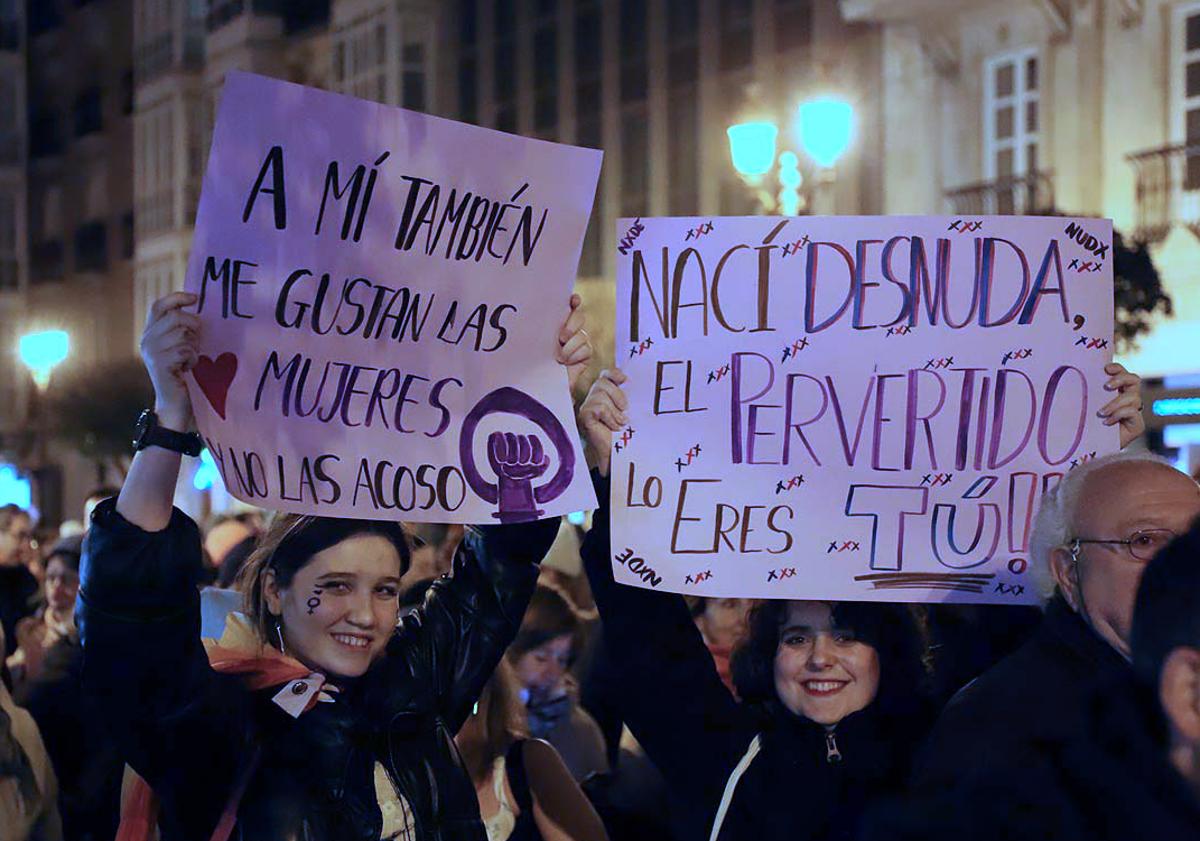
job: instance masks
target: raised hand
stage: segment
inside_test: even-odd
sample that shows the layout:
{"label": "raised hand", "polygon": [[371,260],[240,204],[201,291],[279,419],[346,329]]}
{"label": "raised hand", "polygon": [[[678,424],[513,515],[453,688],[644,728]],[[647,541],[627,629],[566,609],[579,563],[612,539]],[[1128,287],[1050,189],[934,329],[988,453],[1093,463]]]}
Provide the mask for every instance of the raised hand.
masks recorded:
{"label": "raised hand", "polygon": [[1146,428],[1143,413],[1143,403],[1140,391],[1141,380],[1138,375],[1128,371],[1123,365],[1114,362],[1105,365],[1105,372],[1110,375],[1104,386],[1105,390],[1116,391],[1117,395],[1097,412],[1107,427],[1119,423],[1120,445],[1122,450],[1144,433]]}
{"label": "raised hand", "polygon": [[140,344],[141,353],[155,390],[155,409],[163,426],[181,431],[185,429],[191,417],[191,403],[184,379],[187,372],[195,365],[198,358],[197,345],[200,329],[200,317],[183,309],[196,303],[196,295],[184,292],[174,292],[156,300],[151,306]]}
{"label": "raised hand", "polygon": [[534,519],[544,512],[536,507],[532,481],[545,473],[549,466],[549,458],[544,452],[540,439],[535,435],[520,435],[509,432],[494,432],[489,435],[487,449],[489,463],[497,476],[499,512],[495,516],[503,522],[516,522]]}
{"label": "raised hand", "polygon": [[601,475],[608,475],[612,434],[628,423],[625,411],[628,407],[628,399],[621,387],[628,377],[618,369],[604,370],[593,384],[578,413],[579,423],[586,437],[588,462],[600,471]]}
{"label": "raised hand", "polygon": [[581,308],[582,298],[577,294],[572,294],[569,303],[569,313],[558,334],[558,347],[555,360],[567,367],[570,388],[573,391],[581,376],[589,365],[593,351],[587,332],[584,328],[585,318]]}

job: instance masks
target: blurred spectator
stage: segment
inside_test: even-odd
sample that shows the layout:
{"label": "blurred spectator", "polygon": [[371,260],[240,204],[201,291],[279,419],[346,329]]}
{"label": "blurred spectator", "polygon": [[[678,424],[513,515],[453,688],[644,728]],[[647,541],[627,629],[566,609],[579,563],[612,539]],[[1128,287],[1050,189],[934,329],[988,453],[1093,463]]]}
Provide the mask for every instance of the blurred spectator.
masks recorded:
{"label": "blurred spectator", "polygon": [[65,837],[71,841],[108,841],[116,834],[122,762],[99,713],[81,687],[82,652],[74,622],[74,608],[79,585],[79,567],[83,536],[61,539],[50,552],[45,585],[45,603],[33,617],[24,618],[18,626],[22,639],[17,653],[10,661],[16,686],[15,697],[36,719],[59,780],[59,801]]}
{"label": "blurred spectator", "polygon": [[1032,572],[1051,596],[1041,627],[1027,644],[963,689],[947,706],[918,765],[916,781],[923,794],[957,789],[969,803],[995,788],[995,779],[1022,779],[1035,775],[1056,747],[1082,739],[1085,720],[1082,710],[1097,687],[1120,689],[1131,684],[1129,636],[1136,590],[1145,564],[1200,513],[1200,488],[1194,480],[1153,456],[1133,451],[1098,458],[1071,471],[1056,488],[1043,496],[1031,540]]}
{"label": "blurred spectator", "polygon": [[33,538],[33,523],[29,514],[16,505],[11,504],[0,507],[0,622],[6,641],[4,652],[5,659],[17,649],[16,625],[19,620],[33,613],[36,606],[36,597],[39,587],[37,579],[28,569],[28,565],[36,554]]}
{"label": "blurred spectator", "polygon": [[57,805],[58,782],[37,725],[30,713],[16,705],[7,688],[0,683],[0,841],[61,841],[64,836]]}
{"label": "blurred spectator", "polygon": [[415,523],[408,526],[414,548],[412,555],[412,563],[401,584],[406,590],[415,584],[428,579],[435,579],[450,572],[453,558],[464,533],[463,526],[459,524],[443,525],[445,524]]}
{"label": "blurred spectator", "polygon": [[553,747],[544,741],[529,738],[517,683],[509,665],[502,661],[483,690],[473,712],[455,739],[479,797],[480,811],[489,841],[605,841],[607,836],[599,817]]}
{"label": "blurred spectator", "polygon": [[246,560],[252,552],[256,544],[259,534],[255,529],[252,521],[248,522],[236,514],[226,513],[213,516],[210,521],[205,535],[203,547],[210,565],[217,570],[215,582],[220,588],[229,588],[235,586],[237,576]]}
{"label": "blurred spectator", "polygon": [[712,657],[722,681],[730,691],[736,693],[731,676],[730,661],[734,649],[747,633],[747,615],[757,600],[745,598],[716,598],[694,597],[687,601],[693,618]]}
{"label": "blurred spectator", "polygon": [[58,641],[75,635],[74,610],[79,584],[79,568],[83,538],[77,535],[60,540],[54,546],[47,559],[44,586],[44,602],[33,614],[18,621],[16,630],[18,647],[16,652],[8,658],[7,663],[14,682],[14,693],[19,695],[23,684],[38,677],[42,667],[45,652]]}
{"label": "blurred spectator", "polygon": [[84,508],[84,520],[83,518],[84,529],[90,528],[92,512],[98,504],[109,498],[118,496],[120,489],[113,486],[99,486],[90,491],[85,499]]}
{"label": "blurred spectator", "polygon": [[557,749],[576,781],[581,781],[591,774],[608,770],[604,738],[596,722],[579,706],[577,686],[567,671],[579,653],[582,622],[579,613],[561,593],[544,585],[539,585],[525,614],[520,630],[507,655],[522,689],[531,735],[549,742]]}

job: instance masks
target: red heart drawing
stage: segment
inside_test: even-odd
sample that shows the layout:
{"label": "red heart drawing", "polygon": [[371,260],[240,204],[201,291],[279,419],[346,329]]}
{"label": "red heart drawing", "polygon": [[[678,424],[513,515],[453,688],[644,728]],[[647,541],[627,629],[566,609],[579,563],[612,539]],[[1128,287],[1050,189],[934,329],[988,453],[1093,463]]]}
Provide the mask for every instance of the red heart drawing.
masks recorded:
{"label": "red heart drawing", "polygon": [[227,394],[236,373],[238,365],[237,357],[232,353],[226,352],[221,354],[214,360],[206,356],[201,355],[192,372],[197,383],[218,415],[224,420]]}

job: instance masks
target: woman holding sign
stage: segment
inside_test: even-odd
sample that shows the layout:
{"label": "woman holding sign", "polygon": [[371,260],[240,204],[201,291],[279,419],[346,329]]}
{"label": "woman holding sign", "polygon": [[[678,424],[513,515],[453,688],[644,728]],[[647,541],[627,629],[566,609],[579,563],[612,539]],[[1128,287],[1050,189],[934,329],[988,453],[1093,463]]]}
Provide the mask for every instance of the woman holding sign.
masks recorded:
{"label": "woman holding sign", "polygon": [[681,596],[620,585],[614,581],[610,561],[608,464],[612,432],[625,425],[624,373],[603,372],[580,409],[600,505],[583,548],[584,563],[601,616],[608,652],[623,681],[625,721],[666,779],[678,805],[676,822],[686,839],[809,839],[854,838],[859,817],[872,800],[901,791],[912,753],[932,721],[934,711],[922,687],[927,683],[922,635],[908,608],[898,605],[766,600],[750,613],[748,636],[733,655],[732,674],[741,702],[725,687]]}
{"label": "woman holding sign", "polygon": [[[125,798],[120,840],[148,838],[157,820],[163,839],[280,839],[485,839],[474,789],[452,741],[514,634],[537,580],[537,564],[557,532],[557,520],[489,526],[472,533],[456,556],[453,576],[434,583],[422,607],[399,622],[398,584],[411,559],[407,535],[398,523],[289,515],[279,518],[262,540],[243,575],[246,617],[232,616],[222,640],[205,651],[199,637],[200,538],[196,524],[171,505],[180,464],[168,431],[158,444],[138,450],[120,496],[96,509],[83,563],[77,619],[85,652],[84,678],[125,750],[126,761],[143,778]],[[155,302],[142,338],[142,352],[155,389],[158,424],[179,434],[190,423],[191,407],[183,378],[195,363],[199,319],[188,311],[196,296],[176,292]],[[577,295],[559,337],[558,360],[569,367],[572,383],[591,357]]]}

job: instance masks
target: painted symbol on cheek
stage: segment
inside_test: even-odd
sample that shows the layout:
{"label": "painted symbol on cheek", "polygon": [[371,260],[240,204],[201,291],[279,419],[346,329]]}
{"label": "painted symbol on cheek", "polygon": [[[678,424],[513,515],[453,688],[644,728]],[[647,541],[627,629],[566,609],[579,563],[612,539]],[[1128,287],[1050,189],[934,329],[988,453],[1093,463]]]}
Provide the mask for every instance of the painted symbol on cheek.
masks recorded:
{"label": "painted symbol on cheek", "polygon": [[321,602],[319,590],[314,590],[312,596],[307,601],[308,615],[313,615],[316,608],[320,606]]}

